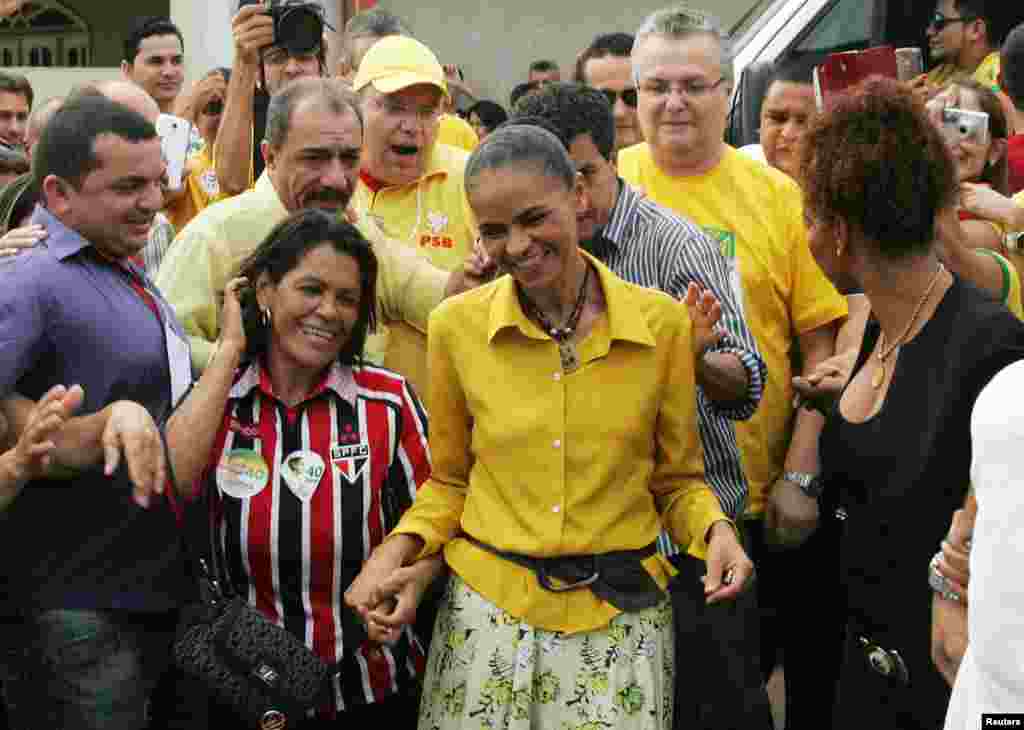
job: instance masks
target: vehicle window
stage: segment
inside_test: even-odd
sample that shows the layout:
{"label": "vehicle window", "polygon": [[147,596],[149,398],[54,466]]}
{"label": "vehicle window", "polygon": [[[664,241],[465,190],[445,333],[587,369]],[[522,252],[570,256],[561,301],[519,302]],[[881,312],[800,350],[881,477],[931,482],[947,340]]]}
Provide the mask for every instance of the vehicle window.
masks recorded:
{"label": "vehicle window", "polygon": [[814,27],[809,34],[794,48],[798,52],[811,52],[870,45],[872,40],[873,10],[875,3],[867,0],[839,0]]}

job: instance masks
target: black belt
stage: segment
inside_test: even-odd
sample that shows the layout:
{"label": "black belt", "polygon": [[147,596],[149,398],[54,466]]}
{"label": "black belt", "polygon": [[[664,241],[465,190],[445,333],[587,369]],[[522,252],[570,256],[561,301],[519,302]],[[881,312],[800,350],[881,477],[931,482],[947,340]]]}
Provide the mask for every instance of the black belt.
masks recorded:
{"label": "black belt", "polygon": [[[641,549],[618,551],[599,554],[539,558],[503,551],[468,535],[461,535],[472,544],[497,556],[533,571],[541,587],[553,593],[589,588],[596,596],[625,612],[636,612],[659,605],[666,597],[666,593],[643,566],[642,561],[656,553],[656,542]],[[552,578],[565,584],[554,586]]]}

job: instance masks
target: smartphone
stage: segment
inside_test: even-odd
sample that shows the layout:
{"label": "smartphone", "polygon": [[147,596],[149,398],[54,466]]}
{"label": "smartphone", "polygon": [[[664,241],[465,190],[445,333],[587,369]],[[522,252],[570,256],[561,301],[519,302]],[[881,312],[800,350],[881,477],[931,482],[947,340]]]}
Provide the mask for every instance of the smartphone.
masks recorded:
{"label": "smartphone", "polygon": [[167,167],[168,187],[173,190],[180,190],[183,184],[185,165],[188,153],[190,139],[192,132],[192,126],[190,122],[182,118],[167,114],[161,114],[157,120],[156,128],[161,140],[162,151]]}
{"label": "smartphone", "polygon": [[941,129],[948,144],[953,145],[965,141],[980,144],[988,142],[989,126],[989,117],[988,113],[947,107],[942,110],[941,120],[942,124]]}

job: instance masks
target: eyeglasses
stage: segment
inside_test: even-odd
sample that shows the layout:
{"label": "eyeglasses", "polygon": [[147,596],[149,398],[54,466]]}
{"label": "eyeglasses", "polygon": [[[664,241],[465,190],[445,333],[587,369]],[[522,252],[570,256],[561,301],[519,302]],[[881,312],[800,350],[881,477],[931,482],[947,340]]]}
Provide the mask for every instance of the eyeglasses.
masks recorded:
{"label": "eyeglasses", "polygon": [[387,115],[407,118],[414,117],[420,124],[431,124],[437,121],[441,114],[440,105],[426,106],[414,108],[401,101],[389,96],[381,96],[376,103]]}
{"label": "eyeglasses", "polygon": [[202,113],[207,116],[217,116],[223,114],[224,104],[223,100],[212,100],[203,108]]}
{"label": "eyeglasses", "polygon": [[690,79],[673,84],[665,80],[655,79],[643,82],[642,89],[648,94],[659,96],[668,94],[674,87],[687,96],[692,97],[701,97],[709,94],[716,89],[726,80],[724,76],[712,83],[699,79]]}
{"label": "eyeglasses", "polygon": [[306,53],[293,53],[283,47],[272,47],[264,52],[262,58],[264,63],[271,66],[281,66],[286,64],[290,59],[294,59],[300,63],[311,63],[319,60],[320,48]]}
{"label": "eyeglasses", "polygon": [[638,101],[638,91],[634,88],[627,88],[620,92],[612,89],[601,89],[600,91],[605,95],[609,102],[610,106],[614,107],[616,103],[617,98],[621,97],[624,104],[631,108],[636,108]]}
{"label": "eyeglasses", "polygon": [[933,30],[938,33],[943,31],[945,27],[952,23],[961,22],[965,23],[972,22],[978,18],[974,16],[946,17],[940,13],[936,13],[929,22],[926,27]]}

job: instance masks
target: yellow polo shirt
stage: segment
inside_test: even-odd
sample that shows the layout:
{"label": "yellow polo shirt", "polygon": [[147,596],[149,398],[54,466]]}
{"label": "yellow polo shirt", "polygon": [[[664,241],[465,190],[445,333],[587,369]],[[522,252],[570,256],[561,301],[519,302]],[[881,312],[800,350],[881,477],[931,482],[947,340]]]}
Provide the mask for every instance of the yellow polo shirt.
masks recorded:
{"label": "yellow polo shirt", "polygon": [[385,186],[374,193],[361,178],[353,197],[352,206],[358,214],[372,218],[387,237],[421,251],[437,267],[450,272],[461,265],[472,250],[476,235],[476,225],[465,194],[464,171],[468,155],[465,151],[445,144],[436,143],[427,161],[426,173],[414,183],[400,186]]}
{"label": "yellow polo shirt", "polygon": [[[557,344],[522,313],[513,280],[508,276],[444,302],[431,316],[429,329],[431,478],[423,484],[394,532],[419,535],[425,542],[423,556],[443,550],[447,564],[474,589],[506,611],[542,629],[575,632],[602,628],[620,611],[585,589],[556,594],[541,588],[533,572],[484,551],[459,536],[462,532],[505,551],[547,557],[637,549],[653,543],[664,525],[679,544],[704,557],[706,533],[714,522],[726,519],[717,500],[703,480],[703,455],[698,433],[690,319],[685,307],[664,293],[627,283],[588,256],[599,277],[608,309],[577,348],[582,365],[569,375],[562,372]],[[646,569],[664,587],[673,570],[661,555],[645,560]]]}
{"label": "yellow polo shirt", "polygon": [[462,149],[470,153],[480,144],[476,132],[470,124],[456,114],[443,114],[440,119],[437,142]]}
{"label": "yellow polo shirt", "polygon": [[[257,181],[253,189],[204,210],[178,234],[157,275],[156,284],[175,311],[190,339],[194,371],[201,372],[208,361],[219,333],[221,306],[225,284],[235,276],[240,264],[288,214],[266,172]],[[373,246],[378,261],[377,300],[382,323],[377,334],[368,338],[365,355],[373,362],[382,363],[387,348],[389,323],[403,321],[425,332],[428,314],[443,298],[448,275],[414,253],[388,240],[373,225],[356,223]]]}
{"label": "yellow polo shirt", "polygon": [[794,416],[792,378],[792,360],[800,335],[846,317],[847,305],[815,261],[809,249],[800,188],[790,177],[729,147],[720,163],[708,173],[687,177],[668,177],[655,165],[649,146],[645,142],[619,151],[618,174],[657,202],[691,219],[719,242],[732,270],[732,282],[750,327],[768,367],[768,377],[761,405],[750,420],[734,423],[750,491],[747,509],[749,515],[763,514],[766,492],[781,475],[790,441]]}
{"label": "yellow polo shirt", "polygon": [[[971,75],[978,82],[996,92],[1000,89],[998,82],[1000,71],[1000,53],[997,49],[988,55]],[[927,79],[929,84],[937,86],[944,86],[960,74],[965,73],[954,64],[943,64],[928,72]]]}

